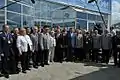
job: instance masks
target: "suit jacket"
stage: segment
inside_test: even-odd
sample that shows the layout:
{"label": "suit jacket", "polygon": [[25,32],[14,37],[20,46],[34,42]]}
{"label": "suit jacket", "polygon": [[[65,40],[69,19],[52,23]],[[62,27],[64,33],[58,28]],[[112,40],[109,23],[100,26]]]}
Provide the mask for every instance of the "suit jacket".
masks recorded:
{"label": "suit jacket", "polygon": [[17,47],[19,51],[20,54],[22,54],[22,52],[27,52],[29,49],[30,46],[30,51],[32,51],[32,42],[29,36],[27,35],[24,36],[20,35],[19,37],[18,35],[17,42]]}
{"label": "suit jacket", "polygon": [[49,33],[43,34],[45,33],[41,33],[40,40],[40,46],[42,50],[49,49],[50,47],[50,34]]}
{"label": "suit jacket", "polygon": [[68,46],[74,48],[75,46],[75,34],[73,32],[72,35],[73,33],[72,37],[70,32],[69,31],[67,35],[68,37]]}
{"label": "suit jacket", "polygon": [[61,48],[67,48],[68,46],[68,39],[67,34],[63,35],[62,33],[60,36],[60,41],[61,41],[60,45],[61,43]]}
{"label": "suit jacket", "polygon": [[84,36],[84,49],[87,50],[92,49],[92,36]]}
{"label": "suit jacket", "polygon": [[56,32],[55,36],[56,42],[56,48],[61,48],[61,39],[60,35],[62,34],[57,34]]}
{"label": "suit jacket", "polygon": [[13,41],[12,34],[10,33],[7,34],[3,32],[0,34],[0,52],[2,55],[3,53],[5,57],[14,55],[14,53],[12,47]]}
{"label": "suit jacket", "polygon": [[83,35],[79,34],[77,36],[76,34],[75,41],[75,47],[78,48],[83,48],[84,43],[84,39]]}
{"label": "suit jacket", "polygon": [[33,45],[32,44],[33,50],[34,51],[38,51],[38,33],[34,34],[32,33],[30,36],[31,40]]}
{"label": "suit jacket", "polygon": [[97,34],[99,35],[94,35],[92,38],[93,49],[100,49],[101,47],[101,35]]}
{"label": "suit jacket", "polygon": [[102,49],[111,49],[112,47],[112,37],[108,34],[104,35],[102,35]]}
{"label": "suit jacket", "polygon": [[120,38],[115,35],[114,37],[113,35],[112,42],[112,47],[113,49],[117,49],[118,48],[117,45],[120,45]]}
{"label": "suit jacket", "polygon": [[17,44],[17,39],[18,35],[14,34],[12,35],[13,39],[13,45],[12,45],[14,53],[17,55],[19,54],[18,47],[17,49],[17,45],[16,42]]}

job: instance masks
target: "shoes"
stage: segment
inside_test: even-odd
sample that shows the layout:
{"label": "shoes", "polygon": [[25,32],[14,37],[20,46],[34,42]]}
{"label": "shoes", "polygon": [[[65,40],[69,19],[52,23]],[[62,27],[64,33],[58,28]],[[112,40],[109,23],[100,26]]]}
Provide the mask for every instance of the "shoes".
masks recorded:
{"label": "shoes", "polygon": [[27,70],[32,70],[29,68],[27,68]]}
{"label": "shoes", "polygon": [[32,66],[36,69],[38,69],[38,66]]}
{"label": "shoes", "polygon": [[26,71],[22,71],[22,73],[28,73]]}
{"label": "shoes", "polygon": [[49,63],[45,63],[45,65],[49,65]]}
{"label": "shoes", "polygon": [[41,64],[41,67],[44,67],[44,64]]}
{"label": "shoes", "polygon": [[9,74],[5,74],[4,76],[5,78],[9,78]]}

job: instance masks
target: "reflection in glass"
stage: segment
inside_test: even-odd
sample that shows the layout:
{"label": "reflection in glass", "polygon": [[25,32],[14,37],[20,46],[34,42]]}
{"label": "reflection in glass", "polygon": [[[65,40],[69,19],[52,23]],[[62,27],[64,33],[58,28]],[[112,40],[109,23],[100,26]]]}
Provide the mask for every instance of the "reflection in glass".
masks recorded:
{"label": "reflection in glass", "polygon": [[77,26],[76,27],[78,28],[87,29],[87,22],[88,21],[82,20],[77,19]]}
{"label": "reflection in glass", "polygon": [[11,23],[12,24],[20,25],[21,21],[21,16],[18,14],[7,12],[7,18]]}
{"label": "reflection in glass", "polygon": [[[21,13],[21,5],[17,3],[15,4],[13,4],[7,7],[7,8],[9,11],[13,11],[16,12]],[[8,1],[8,4],[12,3],[10,2],[12,1]]]}

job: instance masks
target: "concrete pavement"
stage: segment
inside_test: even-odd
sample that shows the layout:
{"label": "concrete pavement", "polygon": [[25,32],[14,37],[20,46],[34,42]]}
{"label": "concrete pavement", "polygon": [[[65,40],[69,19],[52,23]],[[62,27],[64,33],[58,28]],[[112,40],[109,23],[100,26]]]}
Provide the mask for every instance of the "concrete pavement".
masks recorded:
{"label": "concrete pavement", "polygon": [[4,77],[1,77],[0,80],[120,80],[120,69],[118,68],[114,68],[116,67],[111,66],[111,64],[107,66],[104,64],[87,63],[79,63],[63,62],[65,63],[60,64],[62,63],[52,63],[51,65],[47,66],[43,67],[45,68],[40,67],[37,69],[32,68],[32,70],[31,71],[27,71],[27,74],[20,73],[18,74],[12,75],[11,74],[9,79],[5,79]]}

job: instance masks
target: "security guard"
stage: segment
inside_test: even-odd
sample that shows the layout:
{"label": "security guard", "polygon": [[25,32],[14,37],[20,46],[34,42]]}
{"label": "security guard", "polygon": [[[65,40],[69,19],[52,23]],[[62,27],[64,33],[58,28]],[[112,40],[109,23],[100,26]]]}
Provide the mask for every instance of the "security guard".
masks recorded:
{"label": "security guard", "polygon": [[2,64],[2,69],[1,73],[4,74],[5,77],[8,78],[9,78],[9,73],[12,72],[14,73],[16,69],[15,62],[14,53],[12,49],[12,45],[13,41],[11,33],[9,31],[9,26],[7,25],[3,25],[3,31],[0,35],[0,52]]}

